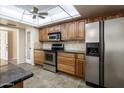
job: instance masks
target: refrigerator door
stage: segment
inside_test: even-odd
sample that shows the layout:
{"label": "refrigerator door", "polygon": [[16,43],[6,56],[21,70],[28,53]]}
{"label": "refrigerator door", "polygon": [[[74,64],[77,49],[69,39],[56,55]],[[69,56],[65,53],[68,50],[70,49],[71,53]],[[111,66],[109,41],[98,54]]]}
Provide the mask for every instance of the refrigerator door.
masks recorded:
{"label": "refrigerator door", "polygon": [[95,85],[99,85],[99,57],[91,56],[86,56],[86,71],[85,80],[88,82],[95,84]]}
{"label": "refrigerator door", "polygon": [[86,24],[85,31],[86,29],[86,33],[85,38],[86,42],[93,42],[91,43],[95,42],[99,42],[99,22],[93,22],[95,23],[90,23]]}
{"label": "refrigerator door", "polygon": [[104,36],[104,40],[105,44],[104,49],[105,50],[104,57],[104,86],[107,87],[124,87],[124,18],[118,18],[120,19],[116,19],[105,21]]}

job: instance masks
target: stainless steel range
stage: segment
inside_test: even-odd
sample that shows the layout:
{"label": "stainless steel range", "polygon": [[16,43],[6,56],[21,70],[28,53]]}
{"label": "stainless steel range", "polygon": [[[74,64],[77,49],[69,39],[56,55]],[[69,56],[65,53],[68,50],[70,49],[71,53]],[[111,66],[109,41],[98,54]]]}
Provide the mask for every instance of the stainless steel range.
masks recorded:
{"label": "stainless steel range", "polygon": [[61,51],[64,50],[64,45],[62,44],[52,44],[52,46],[51,50],[45,50],[45,61],[43,67],[45,69],[53,72],[57,72],[57,51]]}

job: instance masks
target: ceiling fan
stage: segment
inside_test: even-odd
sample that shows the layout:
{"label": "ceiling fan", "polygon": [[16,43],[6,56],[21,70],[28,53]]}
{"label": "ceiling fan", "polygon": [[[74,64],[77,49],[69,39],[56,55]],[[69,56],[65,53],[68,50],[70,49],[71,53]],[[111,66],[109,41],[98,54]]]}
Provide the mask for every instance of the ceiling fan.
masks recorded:
{"label": "ceiling fan", "polygon": [[30,11],[28,12],[31,13],[27,15],[33,15],[32,18],[32,19],[36,19],[38,17],[44,19],[46,18],[44,17],[48,15],[48,13],[46,12],[39,12],[39,9],[36,7],[32,7],[34,8]]}

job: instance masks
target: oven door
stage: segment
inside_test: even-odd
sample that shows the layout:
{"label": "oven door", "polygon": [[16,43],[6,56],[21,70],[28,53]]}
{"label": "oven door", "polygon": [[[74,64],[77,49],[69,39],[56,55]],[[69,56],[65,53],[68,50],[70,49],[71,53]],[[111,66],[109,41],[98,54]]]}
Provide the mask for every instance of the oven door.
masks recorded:
{"label": "oven door", "polygon": [[49,51],[45,51],[45,64],[47,64],[55,66],[56,64],[56,53],[52,51],[47,52]]}

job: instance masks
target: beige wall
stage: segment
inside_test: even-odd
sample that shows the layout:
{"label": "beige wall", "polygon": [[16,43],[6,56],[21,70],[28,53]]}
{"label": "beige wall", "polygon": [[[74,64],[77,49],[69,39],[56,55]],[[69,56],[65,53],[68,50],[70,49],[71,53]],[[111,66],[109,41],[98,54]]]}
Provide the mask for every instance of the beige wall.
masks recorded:
{"label": "beige wall", "polygon": [[17,32],[18,29],[8,27],[0,26],[0,29],[3,30],[8,31],[8,58],[9,60],[16,59],[17,59],[17,34],[16,36]]}
{"label": "beige wall", "polygon": [[8,58],[9,60],[13,59],[13,42],[14,44],[13,39],[13,31],[8,31]]}
{"label": "beige wall", "polygon": [[13,34],[13,59],[17,59],[17,31],[14,31]]}

